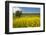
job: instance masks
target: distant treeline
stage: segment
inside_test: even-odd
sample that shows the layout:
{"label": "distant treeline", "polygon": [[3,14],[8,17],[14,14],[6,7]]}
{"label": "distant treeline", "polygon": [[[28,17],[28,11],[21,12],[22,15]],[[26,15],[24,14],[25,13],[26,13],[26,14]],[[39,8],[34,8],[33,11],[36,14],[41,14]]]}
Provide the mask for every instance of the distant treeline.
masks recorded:
{"label": "distant treeline", "polygon": [[40,15],[40,13],[22,13],[22,15]]}

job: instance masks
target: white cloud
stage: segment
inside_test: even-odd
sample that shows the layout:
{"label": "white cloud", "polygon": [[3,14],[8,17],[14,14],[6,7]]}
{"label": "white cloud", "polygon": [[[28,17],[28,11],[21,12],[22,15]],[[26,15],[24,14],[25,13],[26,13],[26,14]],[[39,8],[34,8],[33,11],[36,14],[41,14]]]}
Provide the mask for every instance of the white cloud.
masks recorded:
{"label": "white cloud", "polygon": [[15,13],[17,11],[22,11],[20,8],[16,7],[13,8],[13,13]]}

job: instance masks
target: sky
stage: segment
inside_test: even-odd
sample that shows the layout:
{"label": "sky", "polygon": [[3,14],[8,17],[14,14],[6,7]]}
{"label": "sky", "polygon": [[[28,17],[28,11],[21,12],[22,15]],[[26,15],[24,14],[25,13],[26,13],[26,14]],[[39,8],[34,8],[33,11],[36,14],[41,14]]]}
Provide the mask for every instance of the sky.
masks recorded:
{"label": "sky", "polygon": [[24,13],[40,13],[40,8],[28,7],[19,7],[22,11]]}

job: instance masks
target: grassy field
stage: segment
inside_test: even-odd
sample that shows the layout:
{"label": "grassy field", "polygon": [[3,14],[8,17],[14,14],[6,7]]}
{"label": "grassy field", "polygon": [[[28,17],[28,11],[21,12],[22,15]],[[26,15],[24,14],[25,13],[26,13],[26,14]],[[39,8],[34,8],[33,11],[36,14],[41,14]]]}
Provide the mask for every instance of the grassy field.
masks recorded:
{"label": "grassy field", "polygon": [[13,28],[20,28],[31,27],[40,27],[40,15],[23,15],[20,17],[13,16]]}

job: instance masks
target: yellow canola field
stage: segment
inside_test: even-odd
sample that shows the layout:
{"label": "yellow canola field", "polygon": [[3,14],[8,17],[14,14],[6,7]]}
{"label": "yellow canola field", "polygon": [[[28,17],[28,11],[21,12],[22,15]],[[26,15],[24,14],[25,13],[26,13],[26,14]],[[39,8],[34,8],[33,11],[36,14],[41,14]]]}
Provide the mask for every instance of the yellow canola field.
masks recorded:
{"label": "yellow canola field", "polygon": [[40,17],[34,16],[36,17],[25,17],[15,18],[13,21],[13,26],[14,28],[23,27],[39,27],[40,25]]}

